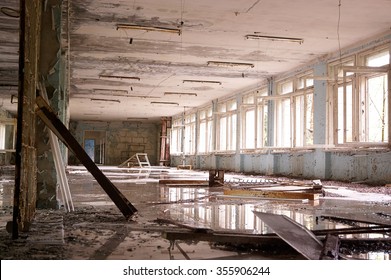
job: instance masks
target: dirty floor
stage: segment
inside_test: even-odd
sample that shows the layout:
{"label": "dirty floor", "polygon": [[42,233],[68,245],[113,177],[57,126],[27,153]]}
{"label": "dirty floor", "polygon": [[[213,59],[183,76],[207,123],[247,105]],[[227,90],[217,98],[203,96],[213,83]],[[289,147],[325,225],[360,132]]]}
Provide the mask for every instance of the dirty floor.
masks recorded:
{"label": "dirty floor", "polygon": [[[265,224],[254,215],[253,211],[267,212],[285,215],[313,231],[330,230],[368,226],[386,225],[391,226],[391,187],[322,181],[324,193],[317,201],[302,199],[269,199],[250,197],[225,196],[221,187],[163,185],[158,183],[160,179],[191,179],[208,180],[208,173],[204,171],[182,170],[171,168],[157,167],[149,169],[122,168],[101,166],[102,171],[139,211],[130,221],[126,221],[122,214],[91,175],[81,166],[72,166],[67,168],[67,174],[72,196],[74,211],[68,212],[63,205],[59,210],[37,210],[36,216],[29,232],[20,233],[20,239],[12,240],[11,235],[6,229],[6,223],[12,220],[13,180],[13,167],[2,167],[0,183],[0,256],[1,260],[12,259],[29,259],[110,260],[227,259],[278,259],[282,260],[303,259],[303,257],[284,243],[264,242],[235,242],[235,236],[268,236],[273,233]],[[375,259],[390,259],[391,249],[390,232],[382,232],[378,233],[354,234],[340,236],[347,239],[363,239],[369,242],[342,244],[340,250],[344,255],[354,258]],[[233,185],[245,182],[254,184],[274,177],[269,177],[231,173],[225,173],[226,184]],[[229,237],[223,242],[206,238],[210,232],[219,233]],[[168,238],[167,232],[180,237],[176,238]]]}

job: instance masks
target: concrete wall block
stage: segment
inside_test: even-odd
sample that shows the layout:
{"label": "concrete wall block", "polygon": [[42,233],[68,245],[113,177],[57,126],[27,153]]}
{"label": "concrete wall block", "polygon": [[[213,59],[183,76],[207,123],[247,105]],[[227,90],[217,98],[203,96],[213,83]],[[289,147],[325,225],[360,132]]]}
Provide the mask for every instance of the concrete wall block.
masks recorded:
{"label": "concrete wall block", "polygon": [[346,153],[334,153],[332,154],[331,155],[331,178],[335,180],[351,181],[352,177],[351,175],[352,165],[351,155],[349,155]]}
{"label": "concrete wall block", "polygon": [[144,153],[145,149],[145,146],[143,145],[130,145],[130,152],[133,153],[131,152],[136,153]]}
{"label": "concrete wall block", "polygon": [[291,167],[291,172],[293,176],[298,176],[296,177],[303,176],[304,159],[304,155],[300,153],[301,154],[293,154],[291,160],[292,158]]}
{"label": "concrete wall block", "polygon": [[145,143],[145,138],[143,137],[132,137],[131,139],[131,143],[136,144],[141,144]]}
{"label": "concrete wall block", "polygon": [[367,160],[368,160],[367,168],[368,172],[368,181],[374,182],[378,182],[380,184],[391,183],[391,152],[386,152],[388,153],[379,153],[370,155]]}

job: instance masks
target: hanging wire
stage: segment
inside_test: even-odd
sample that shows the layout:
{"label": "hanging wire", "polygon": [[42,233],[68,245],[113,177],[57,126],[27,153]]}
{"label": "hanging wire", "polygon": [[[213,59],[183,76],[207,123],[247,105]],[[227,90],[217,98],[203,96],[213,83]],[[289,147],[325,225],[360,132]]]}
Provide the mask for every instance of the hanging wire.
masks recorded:
{"label": "hanging wire", "polygon": [[340,2],[343,0],[339,0],[338,9],[338,19],[337,30],[338,42],[339,48],[340,62],[342,59],[341,43],[340,40],[340,29],[341,13],[341,7],[342,3]]}

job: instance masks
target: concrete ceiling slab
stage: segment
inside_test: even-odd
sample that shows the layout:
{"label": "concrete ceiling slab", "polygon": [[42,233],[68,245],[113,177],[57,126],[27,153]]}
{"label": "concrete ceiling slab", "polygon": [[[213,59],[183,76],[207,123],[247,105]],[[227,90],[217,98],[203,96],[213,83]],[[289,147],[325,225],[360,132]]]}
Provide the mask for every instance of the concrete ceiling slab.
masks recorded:
{"label": "concrete ceiling slab", "polygon": [[[81,0],[68,0],[63,3],[69,7],[69,35],[65,28],[63,38],[69,38],[71,66],[70,108],[71,120],[125,120],[138,117],[156,121],[163,116],[171,116],[192,108],[210,104],[211,100],[230,95],[259,86],[269,77],[303,66],[319,57],[338,51],[339,45],[343,48],[390,30],[389,12],[391,8],[391,0],[342,0],[339,8],[339,1],[311,1],[233,0],[197,1],[175,0],[158,1],[154,0],[135,1]],[[16,111],[15,104],[10,104],[10,95],[17,93],[17,67],[18,21],[0,13],[0,95],[4,109]],[[259,35],[302,38],[304,43],[261,40],[246,40],[245,35]],[[166,32],[125,29],[117,29],[117,24],[128,24],[148,27],[178,29],[181,34]],[[242,67],[234,66],[220,67],[208,65],[208,61],[221,61],[254,64]],[[209,84],[184,83],[183,80],[213,80],[221,83]],[[103,75],[138,77],[140,79],[110,79],[99,77]],[[15,1],[5,0],[1,5],[16,8]],[[192,93],[192,95],[167,95],[166,92]],[[172,102],[177,104],[159,105],[150,102]]]}

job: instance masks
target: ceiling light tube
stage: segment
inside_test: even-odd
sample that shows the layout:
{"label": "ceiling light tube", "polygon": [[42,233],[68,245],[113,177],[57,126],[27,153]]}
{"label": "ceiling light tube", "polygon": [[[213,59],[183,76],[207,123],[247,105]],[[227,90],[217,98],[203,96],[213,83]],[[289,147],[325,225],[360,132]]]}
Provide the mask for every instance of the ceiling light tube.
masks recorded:
{"label": "ceiling light tube", "polygon": [[219,81],[203,80],[183,80],[183,83],[206,83],[217,84],[221,85],[222,83]]}
{"label": "ceiling light tube", "polygon": [[106,75],[103,74],[99,75],[99,78],[102,79],[120,79],[118,80],[129,79],[136,80],[140,81],[140,78],[138,77],[127,76],[111,75]]}
{"label": "ceiling light tube", "polygon": [[229,67],[233,67],[242,66],[254,68],[254,64],[250,63],[244,63],[234,62],[216,61],[208,61],[207,64],[208,66],[212,66]]}
{"label": "ceiling light tube", "polygon": [[128,94],[128,91],[126,90],[119,90],[103,89],[93,89],[93,92],[97,94],[106,94],[113,95],[117,94],[121,95],[126,94],[124,95]]}
{"label": "ceiling light tube", "polygon": [[148,120],[148,118],[144,117],[128,117],[127,120]]}
{"label": "ceiling light tube", "polygon": [[121,103],[121,102],[120,100],[112,99],[106,99],[94,98],[89,99],[92,101],[99,101],[110,102],[114,102]]}
{"label": "ceiling light tube", "polygon": [[164,27],[148,26],[139,25],[125,24],[117,24],[116,30],[123,29],[141,30],[146,31],[153,31],[162,32],[175,33],[179,35],[181,35],[181,30],[177,28],[168,28]]}
{"label": "ceiling light tube", "polygon": [[186,95],[193,96],[197,96],[197,95],[196,93],[192,93],[178,92],[165,92],[164,95]]}
{"label": "ceiling light tube", "polygon": [[245,38],[249,40],[265,40],[280,41],[284,41],[293,42],[301,44],[304,42],[304,39],[299,38],[283,37],[273,36],[259,35],[255,35],[249,34],[251,35],[246,35]]}
{"label": "ceiling light tube", "polygon": [[163,102],[153,101],[149,104],[154,104],[169,105],[175,105],[179,106],[179,103],[173,102]]}

